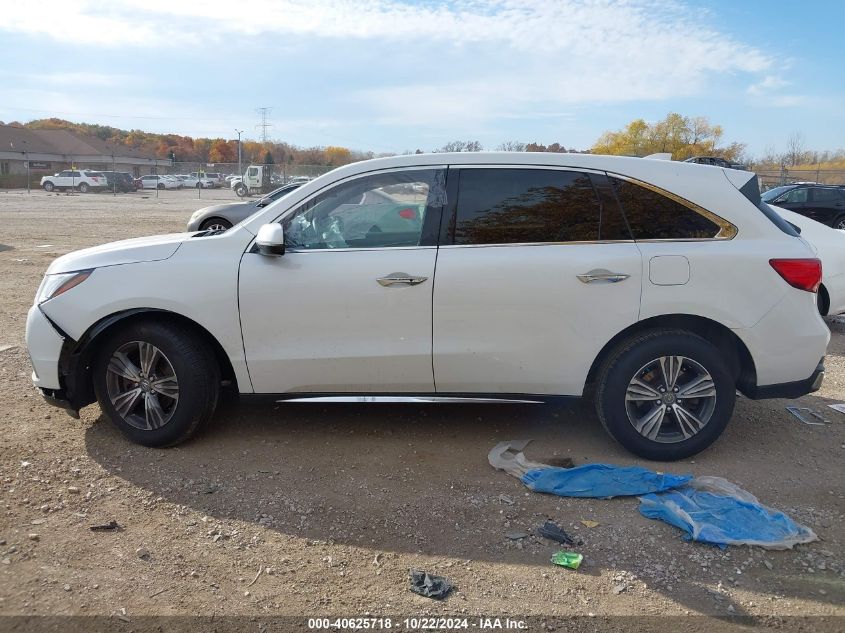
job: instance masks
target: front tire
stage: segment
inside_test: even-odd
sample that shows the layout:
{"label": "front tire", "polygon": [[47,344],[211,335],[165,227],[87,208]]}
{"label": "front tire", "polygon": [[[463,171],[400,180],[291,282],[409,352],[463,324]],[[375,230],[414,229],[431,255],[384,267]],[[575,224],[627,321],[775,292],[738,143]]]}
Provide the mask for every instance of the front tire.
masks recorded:
{"label": "front tire", "polygon": [[595,401],[598,417],[609,434],[628,450],[643,458],[659,461],[672,461],[687,458],[705,449],[721,435],[731,417],[735,402],[735,382],[724,358],[715,346],[692,332],[672,329],[656,329],[634,335],[618,345],[604,362],[598,376]]}
{"label": "front tire", "polygon": [[51,192],[53,191],[55,187],[53,183],[49,181],[48,181],[43,184],[43,189],[47,192]]}
{"label": "front tire", "polygon": [[227,230],[232,227],[232,223],[225,219],[221,218],[211,218],[204,221],[200,226],[200,230]]}
{"label": "front tire", "polygon": [[842,215],[835,218],[831,225],[832,228],[837,229],[845,229],[845,215]]}
{"label": "front tire", "polygon": [[245,185],[239,184],[239,185],[235,187],[235,193],[240,197],[244,197],[247,195],[248,191],[246,186]]}
{"label": "front tire", "polygon": [[218,400],[220,380],[219,369],[213,354],[206,344],[192,330],[176,324],[137,320],[109,335],[99,348],[94,362],[94,388],[102,410],[117,428],[133,442],[150,447],[172,446],[182,442],[194,434],[198,427],[212,417]]}

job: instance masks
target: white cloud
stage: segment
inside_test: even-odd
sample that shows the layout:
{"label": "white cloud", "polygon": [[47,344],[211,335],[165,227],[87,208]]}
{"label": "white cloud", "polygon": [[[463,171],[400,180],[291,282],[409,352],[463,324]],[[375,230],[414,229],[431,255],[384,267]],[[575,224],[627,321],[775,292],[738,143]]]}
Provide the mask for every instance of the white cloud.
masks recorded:
{"label": "white cloud", "polygon": [[747,93],[754,96],[764,95],[776,91],[789,85],[789,82],[775,75],[766,75],[759,81],[750,85],[747,90]]}
{"label": "white cloud", "polygon": [[[104,3],[87,0],[44,0],[39,11],[6,12],[0,29],[77,45],[149,48],[160,50],[219,50],[224,46],[250,42],[257,62],[272,65],[281,46],[295,46],[299,61],[310,58],[317,67],[329,60],[334,49],[377,52],[382,58],[365,57],[373,65],[354,88],[336,86],[326,97],[380,124],[472,129],[500,119],[536,119],[560,116],[580,105],[689,97],[708,93],[715,80],[750,82],[748,93],[756,96],[779,88],[772,56],[712,27],[708,13],[677,0],[488,0],[423,1],[397,0],[254,0],[240,4],[225,0],[132,0]],[[397,73],[395,60],[401,56],[418,70]],[[355,61],[344,61],[352,74]]]}

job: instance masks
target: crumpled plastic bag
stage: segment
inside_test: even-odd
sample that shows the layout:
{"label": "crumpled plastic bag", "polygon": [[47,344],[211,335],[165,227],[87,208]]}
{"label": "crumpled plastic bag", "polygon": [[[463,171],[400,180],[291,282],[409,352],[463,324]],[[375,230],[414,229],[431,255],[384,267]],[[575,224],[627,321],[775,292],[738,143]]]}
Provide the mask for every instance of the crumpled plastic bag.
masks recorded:
{"label": "crumpled plastic bag", "polygon": [[624,467],[605,464],[592,464],[570,468],[551,467],[546,465],[527,461],[522,450],[530,441],[511,441],[500,443],[489,452],[488,459],[491,465],[518,477],[530,490],[567,497],[610,498],[617,496],[634,496],[663,491],[683,485],[692,479],[692,475],[678,475],[659,473],[637,466]]}
{"label": "crumpled plastic bag", "polygon": [[439,600],[446,598],[453,588],[453,585],[444,577],[429,574],[423,571],[412,569],[409,572],[410,590],[419,595]]}
{"label": "crumpled plastic bag", "polygon": [[817,535],[810,529],[793,521],[785,514],[761,504],[753,495],[721,477],[704,476],[695,478],[687,484],[676,489],[656,494],[647,494],[640,497],[639,511],[644,517],[662,520],[685,531],[684,539],[713,544],[723,548],[729,545],[754,545],[775,550],[791,549],[794,545],[818,540]]}

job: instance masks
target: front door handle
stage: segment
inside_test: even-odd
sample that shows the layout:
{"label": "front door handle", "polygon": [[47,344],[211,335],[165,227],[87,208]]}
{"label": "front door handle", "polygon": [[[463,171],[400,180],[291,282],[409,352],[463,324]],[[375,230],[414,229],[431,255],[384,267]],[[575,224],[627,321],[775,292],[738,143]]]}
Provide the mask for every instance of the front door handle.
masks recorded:
{"label": "front door handle", "polygon": [[589,272],[577,275],[577,278],[584,283],[602,282],[615,283],[623,281],[631,276],[623,273],[616,273],[603,269],[594,269]]}
{"label": "front door handle", "polygon": [[427,277],[409,275],[408,273],[396,272],[380,278],[376,280],[379,284],[385,287],[396,285],[402,285],[413,286],[421,284],[429,278]]}

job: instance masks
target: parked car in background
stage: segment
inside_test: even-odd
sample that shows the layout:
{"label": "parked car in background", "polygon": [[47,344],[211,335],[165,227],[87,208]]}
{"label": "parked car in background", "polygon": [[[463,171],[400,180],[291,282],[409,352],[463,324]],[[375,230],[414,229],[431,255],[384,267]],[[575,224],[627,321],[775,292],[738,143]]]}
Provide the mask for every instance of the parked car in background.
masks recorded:
{"label": "parked car in background", "polygon": [[105,171],[100,172],[106,179],[107,183],[106,190],[111,191],[128,192],[135,191],[134,181],[131,175],[126,172]]}
{"label": "parked car in background", "polygon": [[817,295],[819,312],[823,316],[832,316],[845,313],[845,231],[835,229],[804,216],[780,207],[773,207],[785,220],[800,229],[801,235],[816,251],[822,262],[822,281]]}
{"label": "parked car in background", "polygon": [[[222,388],[297,401],[440,401],[516,400],[532,402],[591,394],[601,423],[618,442],[641,457],[662,461],[687,458],[719,438],[731,418],[737,390],[751,398],[798,397],[820,388],[830,333],[815,307],[822,266],[809,244],[768,205],[763,205],[752,173],[665,161],[595,155],[467,152],[389,157],[346,165],[301,186],[225,232],[185,233],[129,240],[64,255],[51,263],[28,315],[26,338],[35,383],[50,402],[75,412],[97,399],[104,414],[131,440],[149,446],[169,446],[185,440],[213,415]],[[415,192],[393,196],[384,189],[409,182]]]}
{"label": "parked car in background", "polygon": [[214,172],[205,173],[207,177],[213,180],[215,188],[223,185],[225,181],[223,174]]}
{"label": "parked car in background", "polygon": [[740,163],[729,161],[721,157],[709,156],[690,157],[683,162],[715,166],[725,168],[742,170],[746,170],[746,167]]}
{"label": "parked car in background", "polygon": [[258,200],[214,205],[203,208],[195,212],[190,218],[187,225],[187,231],[210,230],[226,230],[245,219],[254,213],[299,187],[303,183],[293,183],[281,187],[271,192]]}
{"label": "parked car in background", "polygon": [[149,174],[151,175],[145,175],[140,178],[143,189],[178,189],[178,180],[161,175]]}
{"label": "parked car in background", "polygon": [[771,189],[762,194],[763,201],[769,204],[784,208],[837,229],[845,229],[845,187],[803,183],[782,186]]}
{"label": "parked car in background", "polygon": [[198,179],[201,184],[201,188],[215,188],[217,185],[217,179],[209,177],[209,175],[202,172],[191,172],[191,176]]}
{"label": "parked car in background", "polygon": [[46,176],[41,178],[40,185],[45,191],[52,191],[56,189],[60,191],[72,190],[76,190],[82,193],[90,191],[97,192],[101,191],[107,187],[107,179],[102,173],[91,170],[65,170],[51,176]]}
{"label": "parked car in background", "polygon": [[182,174],[174,176],[181,181],[184,187],[191,188],[197,188],[201,186],[198,178],[192,176]]}

